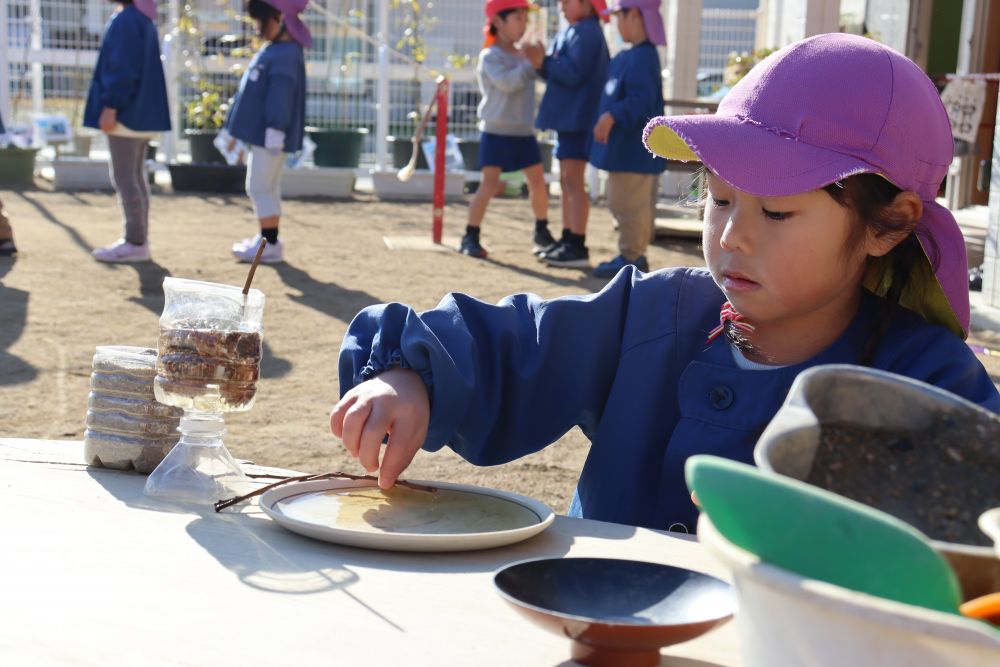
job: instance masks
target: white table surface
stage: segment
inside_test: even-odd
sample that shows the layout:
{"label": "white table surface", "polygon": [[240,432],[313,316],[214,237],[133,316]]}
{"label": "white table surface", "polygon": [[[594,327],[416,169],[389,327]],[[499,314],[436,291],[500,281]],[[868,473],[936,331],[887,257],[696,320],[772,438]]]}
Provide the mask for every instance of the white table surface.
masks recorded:
{"label": "white table surface", "polygon": [[[394,665],[569,666],[570,641],[536,627],[513,610],[493,591],[492,576],[497,569],[522,559],[567,556],[602,556],[661,562],[724,577],[724,569],[695,541],[629,526],[561,517],[540,536],[513,546],[478,552],[434,554],[390,553],[342,547],[291,534],[264,515],[254,501],[221,513],[172,511],[143,496],[144,475],[85,467],[79,441],[48,441],[0,438],[0,665],[147,666],[164,665],[249,666],[390,664]],[[661,664],[682,667],[734,666],[740,664],[735,626],[731,622],[695,640],[664,649]]]}

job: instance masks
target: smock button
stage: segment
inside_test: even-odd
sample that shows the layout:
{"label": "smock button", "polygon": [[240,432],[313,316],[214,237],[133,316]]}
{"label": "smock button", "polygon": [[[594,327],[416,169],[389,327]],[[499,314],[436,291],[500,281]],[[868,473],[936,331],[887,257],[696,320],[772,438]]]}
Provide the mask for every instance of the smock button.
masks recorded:
{"label": "smock button", "polygon": [[713,388],[710,392],[709,399],[712,405],[715,409],[722,410],[729,408],[733,404],[734,396],[733,392],[729,387],[721,385]]}

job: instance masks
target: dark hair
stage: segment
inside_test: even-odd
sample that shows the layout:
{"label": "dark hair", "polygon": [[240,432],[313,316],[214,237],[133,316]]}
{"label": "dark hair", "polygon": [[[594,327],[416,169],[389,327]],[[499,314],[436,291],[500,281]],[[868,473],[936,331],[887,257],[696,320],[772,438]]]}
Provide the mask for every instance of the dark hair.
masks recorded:
{"label": "dark hair", "polygon": [[279,22],[281,18],[281,12],[277,9],[263,0],[246,0],[246,11],[250,17],[256,20],[264,22],[271,18]]}
{"label": "dark hair", "polygon": [[133,4],[133,0],[110,0],[108,1],[117,4],[125,5],[129,5]]}
{"label": "dark hair", "polygon": [[[507,16],[516,11],[519,8],[509,8],[511,9],[500,10],[496,15],[502,20],[506,21]],[[495,36],[497,35],[497,31],[495,25],[491,23],[489,27],[489,31],[490,35]]]}
{"label": "dark hair", "polygon": [[[915,221],[894,213],[891,205],[902,190],[878,174],[865,173],[848,177],[823,188],[838,204],[850,210],[856,222],[848,239],[845,252],[860,245],[869,231],[875,234],[899,234],[911,229]],[[905,238],[883,257],[869,257],[868,272],[874,272],[875,284],[880,286],[878,293],[884,300],[884,305],[872,324],[869,336],[862,351],[859,362],[862,366],[870,364],[907,287],[912,271],[926,254],[916,231],[910,231]],[[932,239],[924,238],[928,242],[932,269],[937,269],[938,253]]]}

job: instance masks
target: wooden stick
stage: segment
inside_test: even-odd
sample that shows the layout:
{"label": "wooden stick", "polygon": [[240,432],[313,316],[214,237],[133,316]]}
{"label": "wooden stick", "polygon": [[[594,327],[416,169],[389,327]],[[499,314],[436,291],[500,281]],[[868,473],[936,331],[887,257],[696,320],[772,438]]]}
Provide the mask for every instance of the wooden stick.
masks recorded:
{"label": "wooden stick", "polygon": [[254,258],[251,264],[245,284],[242,291],[244,295],[248,295],[251,283],[260,260],[263,251],[267,243],[267,239],[262,237]]}
{"label": "wooden stick", "polygon": [[[273,488],[291,483],[313,481],[329,479],[368,480],[377,481],[377,477],[370,475],[355,475],[338,471],[330,473],[312,474],[282,478],[278,481],[264,486],[249,493],[231,498],[217,501],[214,505],[215,512],[220,511],[254,497],[261,495]],[[417,490],[435,493],[437,488],[399,480],[396,484]],[[280,478],[276,475],[247,475],[252,478]]]}

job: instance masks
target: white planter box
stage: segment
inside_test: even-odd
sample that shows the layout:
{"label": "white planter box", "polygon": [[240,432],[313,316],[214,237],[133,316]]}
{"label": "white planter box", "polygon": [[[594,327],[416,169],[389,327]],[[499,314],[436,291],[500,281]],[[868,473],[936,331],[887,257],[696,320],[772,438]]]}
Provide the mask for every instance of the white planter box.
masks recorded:
{"label": "white planter box", "polygon": [[54,187],[58,190],[114,190],[109,172],[109,162],[105,160],[92,159],[80,157],[58,157],[52,161]]}
{"label": "white planter box", "polygon": [[355,182],[355,170],[351,168],[302,168],[294,170],[286,170],[282,172],[281,191],[283,197],[316,197],[349,198],[352,194]]}
{"label": "white planter box", "polygon": [[[410,180],[406,182],[401,181],[397,178],[395,169],[390,171],[373,171],[371,175],[375,193],[380,199],[393,200],[410,200],[431,201],[433,197],[433,173],[426,170],[415,171]],[[454,200],[463,198],[464,190],[465,176],[464,172],[450,172],[445,175],[445,200]]]}

